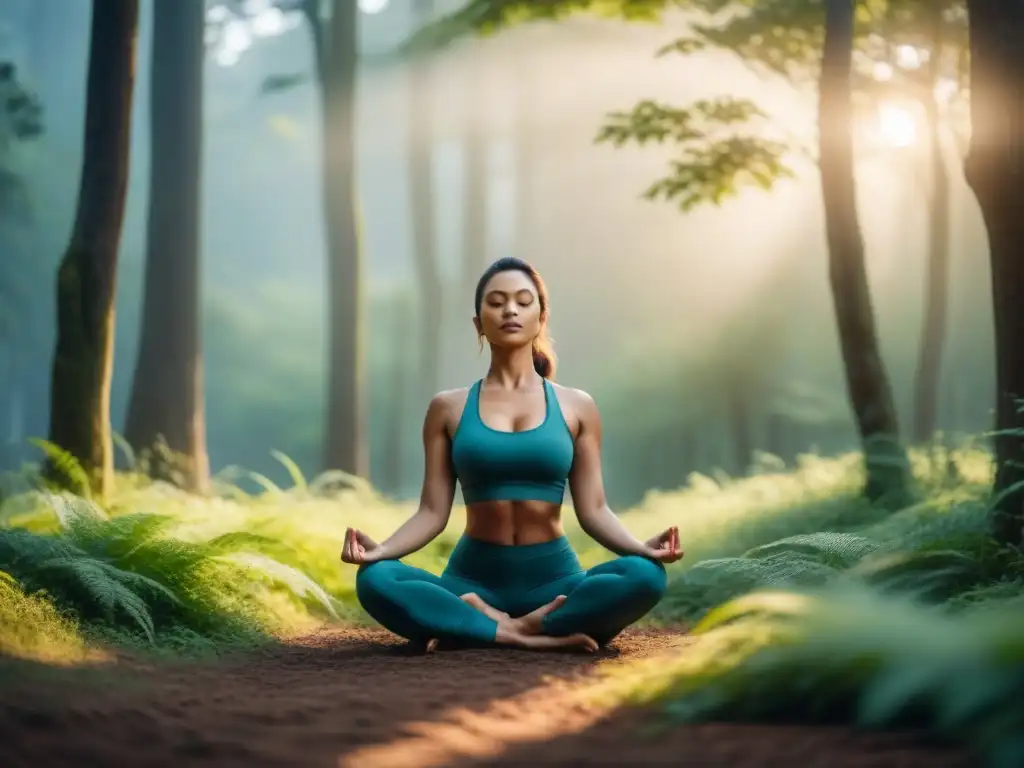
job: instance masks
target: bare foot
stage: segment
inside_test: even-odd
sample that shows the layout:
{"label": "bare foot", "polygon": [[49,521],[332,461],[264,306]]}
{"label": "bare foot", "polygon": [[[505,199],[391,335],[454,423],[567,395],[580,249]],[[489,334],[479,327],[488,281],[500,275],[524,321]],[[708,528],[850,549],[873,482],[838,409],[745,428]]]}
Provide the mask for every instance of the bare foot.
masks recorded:
{"label": "bare foot", "polygon": [[557,637],[540,634],[524,634],[518,630],[513,622],[499,623],[495,639],[498,644],[535,650],[547,650],[561,648],[574,648],[588,652],[594,652],[598,650],[598,644],[590,637],[580,633],[562,637]]}
{"label": "bare foot", "polygon": [[425,654],[431,654],[435,652],[438,646],[439,642],[438,638],[431,638],[427,643],[425,649]]}
{"label": "bare foot", "polygon": [[491,606],[487,603],[475,593],[467,593],[460,596],[460,599],[490,618],[498,622],[511,620],[509,614],[504,612],[499,611]]}
{"label": "bare foot", "polygon": [[566,595],[559,595],[549,603],[540,607],[525,615],[511,620],[513,625],[521,634],[528,635],[541,635],[543,632],[543,618],[558,608],[566,601]]}

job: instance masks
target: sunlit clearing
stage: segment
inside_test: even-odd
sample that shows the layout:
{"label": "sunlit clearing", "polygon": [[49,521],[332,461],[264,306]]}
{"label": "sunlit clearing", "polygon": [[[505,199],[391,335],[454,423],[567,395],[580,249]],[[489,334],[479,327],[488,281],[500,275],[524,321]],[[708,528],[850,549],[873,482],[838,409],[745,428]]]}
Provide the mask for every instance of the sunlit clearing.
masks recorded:
{"label": "sunlit clearing", "polygon": [[893,104],[881,104],[878,110],[878,130],[885,143],[895,147],[902,148],[911,146],[917,142],[917,126],[913,115],[906,108]]}
{"label": "sunlit clearing", "polygon": [[386,9],[389,4],[389,0],[359,0],[359,9],[366,14],[374,14],[379,13]]}

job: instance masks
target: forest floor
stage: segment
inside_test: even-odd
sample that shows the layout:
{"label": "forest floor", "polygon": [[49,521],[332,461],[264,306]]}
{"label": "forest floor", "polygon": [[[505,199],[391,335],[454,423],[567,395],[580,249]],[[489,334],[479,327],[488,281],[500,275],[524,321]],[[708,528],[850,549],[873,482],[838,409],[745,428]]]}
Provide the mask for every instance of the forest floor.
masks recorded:
{"label": "forest floor", "polygon": [[652,710],[621,710],[582,694],[598,672],[627,661],[668,652],[687,641],[680,632],[631,630],[599,654],[546,654],[509,650],[442,650],[430,655],[417,654],[385,631],[364,629],[327,629],[291,642],[240,655],[200,661],[154,662],[122,657],[112,669],[103,663],[88,670],[58,670],[5,661],[0,668],[0,765],[9,768],[28,766],[298,766],[342,768],[415,768],[482,765],[652,765],[805,768],[943,768],[967,764],[965,754],[930,747],[914,735],[866,734],[847,728],[719,724],[676,726],[652,734],[648,727],[657,722]]}

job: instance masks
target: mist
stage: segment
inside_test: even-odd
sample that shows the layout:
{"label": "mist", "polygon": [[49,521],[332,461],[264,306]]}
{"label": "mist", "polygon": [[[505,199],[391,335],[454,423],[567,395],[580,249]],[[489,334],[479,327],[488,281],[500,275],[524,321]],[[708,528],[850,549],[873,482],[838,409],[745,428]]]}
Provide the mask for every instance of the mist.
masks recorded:
{"label": "mist", "polygon": [[[401,500],[418,494],[422,470],[420,427],[427,402],[415,384],[426,306],[441,305],[440,389],[466,386],[487,371],[472,325],[471,266],[514,254],[536,264],[550,287],[560,382],[592,393],[602,411],[606,484],[613,504],[633,505],[651,490],[680,487],[692,473],[742,475],[758,462],[795,462],[802,453],[838,454],[859,445],[846,395],[829,286],[820,194],[814,165],[794,157],[795,179],[688,212],[640,196],[672,156],[659,146],[613,148],[593,141],[605,114],[648,98],[682,103],[725,93],[758,100],[779,131],[814,133],[814,97],[722,54],[657,59],[653,53],[685,28],[681,15],[658,27],[583,19],[515,28],[496,37],[463,41],[431,57],[407,61],[391,54],[415,29],[410,3],[394,0],[379,12],[361,16],[358,100],[358,180],[366,301],[363,318],[369,358],[371,482]],[[322,469],[327,337],[326,251],[318,177],[320,126],[309,33],[302,25],[254,41],[236,60],[207,56],[202,206],[203,339],[207,436],[213,472],[238,465],[280,480],[287,476],[270,451],[281,450],[311,474]],[[25,299],[0,338],[0,427],[4,441],[0,469],[13,469],[40,456],[26,439],[47,435],[50,373],[55,335],[55,269],[72,227],[82,155],[90,3],[53,0],[8,0],[0,11],[0,59],[14,61],[44,105],[46,133],[16,149],[13,161],[27,183],[31,213],[2,217],[0,280],[17,280]],[[927,168],[918,142],[860,154],[858,192],[872,293],[883,353],[904,430],[913,411],[912,383],[920,343],[927,254]],[[995,383],[988,259],[983,224],[957,164],[953,171],[951,304],[938,427],[955,439],[989,428]],[[151,3],[143,1],[136,74],[130,181],[118,276],[116,343],[111,411],[115,431],[122,430],[139,338],[150,154],[148,124]],[[445,289],[438,296],[416,278],[409,147],[430,157],[436,246]],[[485,152],[484,221],[467,221],[466,137],[478,130]],[[430,67],[426,115],[413,111],[409,90],[418,67]],[[466,253],[469,226],[483,227],[485,253]],[[266,78],[294,75],[295,87],[265,92]],[[438,2],[438,14],[458,4]]]}

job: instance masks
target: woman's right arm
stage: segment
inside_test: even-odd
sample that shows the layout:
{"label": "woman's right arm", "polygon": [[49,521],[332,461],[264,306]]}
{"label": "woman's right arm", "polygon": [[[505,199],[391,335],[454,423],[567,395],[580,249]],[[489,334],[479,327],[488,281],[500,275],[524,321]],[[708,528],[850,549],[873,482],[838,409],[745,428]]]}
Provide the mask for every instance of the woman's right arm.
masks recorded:
{"label": "woman's right arm", "polygon": [[449,397],[444,392],[434,396],[428,407],[423,427],[423,439],[425,464],[423,484],[418,510],[394,534],[380,544],[378,551],[373,552],[373,560],[392,560],[401,558],[422,548],[435,538],[444,530],[450,517],[455,491],[455,477],[450,458],[450,439],[447,432],[447,425],[451,404]]}

